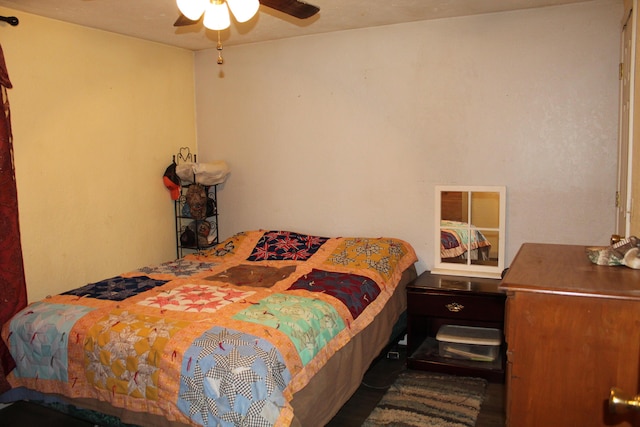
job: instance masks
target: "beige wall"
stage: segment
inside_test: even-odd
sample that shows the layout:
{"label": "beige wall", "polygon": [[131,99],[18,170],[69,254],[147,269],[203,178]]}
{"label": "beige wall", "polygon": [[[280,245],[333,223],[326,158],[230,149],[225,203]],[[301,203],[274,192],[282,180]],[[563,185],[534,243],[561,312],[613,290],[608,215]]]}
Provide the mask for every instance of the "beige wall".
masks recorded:
{"label": "beige wall", "polygon": [[0,8],[1,15],[18,15],[21,21],[18,27],[3,26],[1,41],[13,87],[9,92],[11,107],[22,242],[29,300],[35,300],[139,267],[175,258],[175,239],[173,229],[172,203],[160,177],[179,146],[195,146],[195,120],[192,52]]}
{"label": "beige wall", "polygon": [[195,66],[199,122],[195,130],[193,53],[0,8],[0,13],[20,15],[20,26],[3,28],[2,43],[14,89],[10,89],[23,248],[30,301],[175,256],[172,207],[160,178],[172,154],[181,146],[195,146],[197,129],[201,160],[226,159],[233,171],[219,192],[222,238],[244,229],[278,228],[333,235],[394,235],[412,242],[420,257],[420,269],[432,266],[434,185],[507,185],[507,263],[524,241],[588,244],[605,244],[613,228],[616,159],[620,0],[601,0],[575,5],[416,23],[296,38],[225,49],[225,65],[217,66],[215,50],[197,52]]}
{"label": "beige wall", "polygon": [[199,153],[202,159],[226,158],[233,171],[218,196],[222,237],[244,229],[278,228],[333,235],[394,235],[414,244],[423,269],[433,265],[434,185],[505,185],[507,189],[507,265],[523,242],[607,244],[615,224],[619,46],[622,0],[600,0],[572,5],[414,23],[318,35],[226,48],[223,68],[217,66],[215,50],[196,52],[196,97],[198,120]]}

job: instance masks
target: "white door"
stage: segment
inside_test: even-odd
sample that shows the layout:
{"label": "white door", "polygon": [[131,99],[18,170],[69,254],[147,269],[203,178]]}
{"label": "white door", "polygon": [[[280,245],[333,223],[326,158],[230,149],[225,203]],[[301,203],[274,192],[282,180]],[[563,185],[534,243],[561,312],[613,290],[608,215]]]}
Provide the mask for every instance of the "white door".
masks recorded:
{"label": "white door", "polygon": [[633,82],[632,75],[633,70],[632,63],[634,56],[633,47],[633,37],[634,31],[632,18],[634,11],[629,14],[622,31],[621,44],[620,85],[620,127],[619,146],[618,169],[618,186],[616,196],[616,207],[617,211],[616,226],[616,233],[624,237],[628,235],[630,218],[629,181],[629,148],[632,140],[631,136],[633,116],[631,98]]}

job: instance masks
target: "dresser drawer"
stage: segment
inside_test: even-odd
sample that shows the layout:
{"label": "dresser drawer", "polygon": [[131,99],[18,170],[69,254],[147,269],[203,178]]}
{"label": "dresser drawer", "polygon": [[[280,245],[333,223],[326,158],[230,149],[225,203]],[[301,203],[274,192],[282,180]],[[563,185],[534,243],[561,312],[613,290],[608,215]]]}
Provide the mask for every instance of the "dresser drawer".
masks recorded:
{"label": "dresser drawer", "polygon": [[422,315],[431,317],[435,317],[455,319],[465,319],[477,321],[496,322],[503,322],[504,318],[504,297],[499,296],[460,295],[448,293],[408,293],[408,313],[411,315]]}

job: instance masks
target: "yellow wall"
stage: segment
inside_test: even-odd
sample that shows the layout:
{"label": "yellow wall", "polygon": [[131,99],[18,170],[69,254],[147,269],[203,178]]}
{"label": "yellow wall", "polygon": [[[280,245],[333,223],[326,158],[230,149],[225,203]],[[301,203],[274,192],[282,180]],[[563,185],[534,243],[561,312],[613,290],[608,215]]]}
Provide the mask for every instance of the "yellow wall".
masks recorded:
{"label": "yellow wall", "polygon": [[193,52],[48,19],[0,7],[0,15],[18,15],[21,24],[17,27],[1,26],[1,42],[13,88],[8,93],[11,108],[22,243],[29,301],[35,300],[149,264],[175,258],[175,241],[172,203],[161,178],[174,153],[182,146],[195,147],[195,125]]}

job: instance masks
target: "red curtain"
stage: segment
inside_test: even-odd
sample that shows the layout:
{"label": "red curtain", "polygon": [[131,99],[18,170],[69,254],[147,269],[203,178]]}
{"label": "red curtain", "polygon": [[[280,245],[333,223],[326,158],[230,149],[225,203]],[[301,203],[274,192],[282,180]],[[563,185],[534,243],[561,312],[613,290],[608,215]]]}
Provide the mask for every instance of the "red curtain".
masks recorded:
{"label": "red curtain", "polygon": [[[0,98],[2,102],[2,109],[0,116],[0,325],[2,325],[27,304],[27,297],[20,237],[17,200],[17,193],[13,160],[12,138],[9,103],[6,89],[13,88],[9,78],[1,45],[0,47]],[[0,338],[0,393],[10,388],[5,376],[16,366],[5,343]]]}

